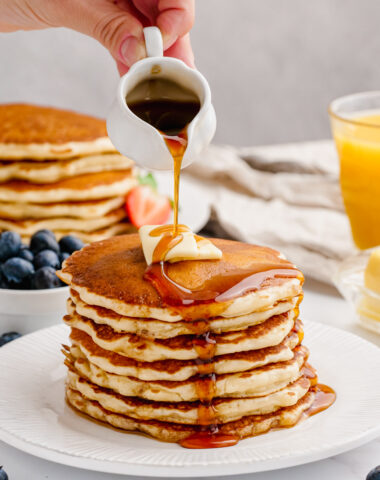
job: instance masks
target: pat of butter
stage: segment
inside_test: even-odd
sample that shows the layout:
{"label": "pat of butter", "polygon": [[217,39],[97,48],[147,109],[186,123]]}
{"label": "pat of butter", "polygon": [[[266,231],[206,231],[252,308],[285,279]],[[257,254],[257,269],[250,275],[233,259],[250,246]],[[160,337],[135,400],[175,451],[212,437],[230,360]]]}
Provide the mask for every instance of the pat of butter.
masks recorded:
{"label": "pat of butter", "polygon": [[[172,263],[187,260],[213,260],[222,258],[222,252],[212,242],[205,238],[198,237],[189,229],[185,230],[181,229],[178,234],[179,238],[177,243],[171,248],[163,251],[164,258],[160,258],[158,261],[164,260]],[[160,249],[163,242],[163,237],[171,236],[171,230],[162,233],[151,235],[153,231],[162,227],[154,225],[147,225],[139,228],[139,233],[145,258],[148,265],[152,264],[157,252],[156,248]]]}
{"label": "pat of butter", "polygon": [[368,261],[364,274],[364,283],[365,287],[379,294],[380,294],[380,248],[375,248],[377,249],[373,250]]}

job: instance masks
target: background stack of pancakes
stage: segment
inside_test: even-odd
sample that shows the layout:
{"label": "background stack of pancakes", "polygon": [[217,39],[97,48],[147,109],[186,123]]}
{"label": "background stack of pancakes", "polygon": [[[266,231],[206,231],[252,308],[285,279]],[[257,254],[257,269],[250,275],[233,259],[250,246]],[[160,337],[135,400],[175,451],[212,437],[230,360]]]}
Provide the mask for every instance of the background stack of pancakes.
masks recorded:
{"label": "background stack of pancakes", "polygon": [[[207,280],[222,277],[240,269],[283,262],[294,269],[295,276],[263,277],[258,290],[234,295],[233,299],[196,304],[192,306],[171,306],[143,276],[147,268],[137,234],[114,238],[90,245],[69,257],[59,275],[72,288],[65,323],[71,327],[71,347],[65,347],[66,363],[69,369],[66,392],[68,401],[72,406],[94,418],[127,430],[139,430],[164,441],[177,442],[205,429],[208,415],[210,423],[218,424],[219,432],[243,438],[265,432],[272,427],[293,426],[312,404],[316,394],[316,373],[307,363],[308,351],[301,343],[303,336],[298,314],[298,305],[302,297],[302,274],[273,250],[224,240],[212,240],[223,253],[223,259],[216,261],[188,261],[167,265],[167,274],[173,282],[195,291]],[[212,355],[202,356],[202,349],[210,351],[211,344]]]}
{"label": "background stack of pancakes", "polygon": [[131,228],[127,220],[124,207],[125,195],[136,183],[132,161],[117,153],[107,136],[105,122],[95,118],[67,111],[30,105],[10,104],[0,106],[0,230],[11,230],[17,232],[26,239],[40,229],[49,229],[54,231],[58,237],[71,233],[81,238],[86,242],[105,238],[115,234],[128,232]]}

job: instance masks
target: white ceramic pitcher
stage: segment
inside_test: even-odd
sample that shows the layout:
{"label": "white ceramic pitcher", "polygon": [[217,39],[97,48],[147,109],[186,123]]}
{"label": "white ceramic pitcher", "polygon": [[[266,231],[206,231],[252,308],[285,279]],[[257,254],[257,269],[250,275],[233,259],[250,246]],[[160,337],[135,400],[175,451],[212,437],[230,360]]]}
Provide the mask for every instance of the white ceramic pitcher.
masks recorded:
{"label": "white ceramic pitcher", "polygon": [[155,170],[173,170],[173,159],[161,134],[153,127],[135,115],[128,107],[125,96],[138,84],[142,81],[151,78],[160,78],[169,79],[194,92],[199,98],[201,107],[198,113],[187,127],[188,145],[182,161],[182,167],[186,167],[194,161],[211,141],[214,135],[216,127],[216,118],[214,109],[211,103],[211,93],[207,80],[197,71],[188,67],[185,63],[178,59],[163,56],[163,45],[161,31],[156,27],[146,27],[144,33],[147,53],[148,57],[135,63],[125,75],[121,78],[118,86],[117,95],[107,119],[107,128],[110,139],[119,152],[132,159],[139,165],[145,168]]}

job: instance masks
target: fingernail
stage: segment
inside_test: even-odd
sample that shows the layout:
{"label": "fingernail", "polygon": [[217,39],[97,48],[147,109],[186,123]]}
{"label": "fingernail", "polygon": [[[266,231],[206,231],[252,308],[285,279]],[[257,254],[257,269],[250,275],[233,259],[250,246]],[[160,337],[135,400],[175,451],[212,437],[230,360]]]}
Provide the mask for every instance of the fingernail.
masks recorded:
{"label": "fingernail", "polygon": [[133,36],[129,36],[124,39],[121,43],[119,50],[119,56],[121,61],[129,67],[139,60],[146,57],[146,52],[144,44],[137,39],[137,38]]}
{"label": "fingernail", "polygon": [[163,40],[164,51],[171,47],[174,44],[178,37],[176,35],[168,33],[166,33],[163,31],[161,31]]}

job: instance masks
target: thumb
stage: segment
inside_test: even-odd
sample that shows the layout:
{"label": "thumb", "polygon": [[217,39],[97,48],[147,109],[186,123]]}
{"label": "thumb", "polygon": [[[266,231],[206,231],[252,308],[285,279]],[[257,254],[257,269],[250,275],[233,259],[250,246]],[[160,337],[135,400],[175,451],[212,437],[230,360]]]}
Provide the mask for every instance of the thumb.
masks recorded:
{"label": "thumb", "polygon": [[118,2],[114,1],[98,0],[76,0],[72,3],[73,9],[65,20],[64,26],[71,28],[90,36],[99,41],[111,54],[117,62],[119,67],[119,71],[127,71],[132,64],[146,56],[145,44],[143,34],[143,26],[139,20],[131,13],[124,8],[118,6]]}

